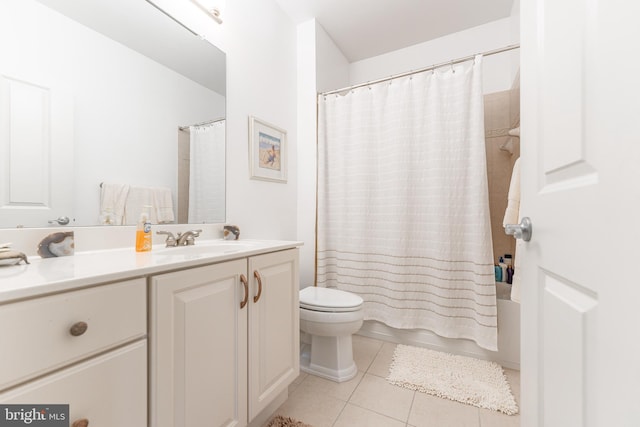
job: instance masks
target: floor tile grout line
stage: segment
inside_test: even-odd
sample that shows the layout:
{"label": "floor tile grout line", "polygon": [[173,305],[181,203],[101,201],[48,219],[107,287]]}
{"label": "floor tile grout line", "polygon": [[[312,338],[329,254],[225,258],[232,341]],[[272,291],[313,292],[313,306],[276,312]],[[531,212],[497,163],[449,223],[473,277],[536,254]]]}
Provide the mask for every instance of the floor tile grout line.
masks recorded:
{"label": "floor tile grout line", "polygon": [[[340,418],[340,417],[344,411],[348,403],[348,401],[346,402],[343,401],[344,404],[342,408],[338,414],[335,420],[333,421],[332,426],[333,427],[335,426],[337,422]],[[340,400],[339,398],[338,400]]]}
{"label": "floor tile grout line", "polygon": [[415,400],[416,395],[416,391],[414,389],[414,391],[411,404],[409,410],[408,416],[407,417],[406,424],[408,427],[409,423],[409,419],[411,418],[411,414],[413,409],[413,407]]}
{"label": "floor tile grout line", "polygon": [[355,406],[366,411],[371,412],[376,414],[402,423],[403,421],[390,415],[375,411],[357,404],[355,403],[347,402],[354,406]]}

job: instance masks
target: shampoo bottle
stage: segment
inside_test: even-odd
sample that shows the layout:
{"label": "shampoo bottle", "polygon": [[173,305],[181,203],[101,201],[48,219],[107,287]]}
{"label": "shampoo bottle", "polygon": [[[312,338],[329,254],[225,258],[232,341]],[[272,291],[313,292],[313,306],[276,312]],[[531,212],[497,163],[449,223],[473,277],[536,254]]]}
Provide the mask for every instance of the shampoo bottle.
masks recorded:
{"label": "shampoo bottle", "polygon": [[498,264],[501,269],[501,282],[505,282],[507,277],[507,265],[504,261],[504,259],[505,258],[501,257],[499,259],[499,264]]}
{"label": "shampoo bottle", "polygon": [[513,276],[514,270],[512,266],[508,264],[507,271],[506,283],[511,284],[512,284],[513,280]]}
{"label": "shampoo bottle", "polygon": [[145,206],[145,210],[140,214],[139,220],[137,225],[136,236],[136,252],[144,252],[151,251],[152,247],[152,242],[151,225],[148,212],[149,206]]}

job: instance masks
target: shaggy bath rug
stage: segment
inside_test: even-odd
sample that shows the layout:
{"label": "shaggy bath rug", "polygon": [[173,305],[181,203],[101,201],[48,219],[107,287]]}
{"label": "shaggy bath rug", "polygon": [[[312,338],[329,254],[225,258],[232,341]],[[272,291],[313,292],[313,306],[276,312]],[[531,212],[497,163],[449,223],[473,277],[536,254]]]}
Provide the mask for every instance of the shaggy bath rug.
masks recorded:
{"label": "shaggy bath rug", "polygon": [[395,385],[479,407],[499,411],[509,415],[513,415],[519,413],[517,405],[501,366],[493,362],[439,352],[423,348],[403,345],[397,345],[387,381]]}
{"label": "shaggy bath rug", "polygon": [[271,420],[267,427],[313,427],[309,425],[302,422],[289,417],[283,417],[279,415]]}

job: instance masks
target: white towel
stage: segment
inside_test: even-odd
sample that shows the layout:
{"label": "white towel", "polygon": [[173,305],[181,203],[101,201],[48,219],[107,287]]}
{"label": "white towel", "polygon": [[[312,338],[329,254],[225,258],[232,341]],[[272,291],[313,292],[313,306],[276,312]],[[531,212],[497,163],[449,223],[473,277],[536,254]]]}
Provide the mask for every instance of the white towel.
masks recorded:
{"label": "white towel", "polygon": [[519,223],[520,195],[520,157],[514,163],[508,194],[508,202],[503,221],[503,226],[510,224],[515,224]]}
{"label": "white towel", "polygon": [[[514,164],[508,195],[508,202],[503,221],[503,226],[510,224],[515,224],[519,223],[520,211],[520,158],[518,158]],[[511,296],[511,300],[520,303],[520,293],[521,275],[519,259],[519,254],[523,241],[519,238],[516,242],[516,246],[513,263],[514,273],[512,281]]]}
{"label": "white towel", "polygon": [[[151,187],[135,187],[131,186],[126,201],[125,211],[126,225],[137,225],[140,215],[144,211],[148,212],[151,223],[157,223],[157,216],[154,208],[153,210],[154,200],[154,193]],[[145,208],[145,206],[151,206],[151,208]]]}
{"label": "white towel", "polygon": [[156,213],[157,219],[157,223],[171,223],[175,220],[172,197],[171,189],[164,187],[152,188],[154,199],[154,205]]}
{"label": "white towel", "polygon": [[521,266],[519,260],[519,255],[518,255],[521,251],[521,247],[525,242],[521,239],[517,239],[516,244],[514,257],[513,264],[514,272],[512,280],[511,299],[512,301],[520,303],[521,274]]}
{"label": "white towel", "polygon": [[114,225],[120,225],[124,224],[125,214],[125,208],[126,202],[130,188],[129,185],[125,184],[101,183],[101,189],[100,212],[102,216],[108,216],[114,221]]}

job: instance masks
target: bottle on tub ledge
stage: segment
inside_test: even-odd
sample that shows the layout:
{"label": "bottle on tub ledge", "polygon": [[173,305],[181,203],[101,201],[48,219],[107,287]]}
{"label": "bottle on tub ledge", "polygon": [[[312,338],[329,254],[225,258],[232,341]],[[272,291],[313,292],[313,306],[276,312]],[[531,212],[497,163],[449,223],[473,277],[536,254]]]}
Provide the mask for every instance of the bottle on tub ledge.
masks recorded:
{"label": "bottle on tub ledge", "polygon": [[511,254],[505,254],[504,257],[504,262],[506,266],[505,273],[503,277],[504,281],[509,284],[512,284],[513,278],[514,269],[513,268],[513,258]]}
{"label": "bottle on tub ledge", "polygon": [[152,206],[145,205],[143,210],[140,215],[136,231],[136,252],[146,252],[151,251],[152,247],[152,242],[151,225],[149,211]]}
{"label": "bottle on tub ledge", "polygon": [[508,264],[506,272],[507,273],[506,282],[508,284],[512,284],[513,280],[514,269],[513,268],[510,264],[509,266]]}
{"label": "bottle on tub ledge", "polygon": [[499,260],[498,266],[500,267],[501,271],[500,278],[501,276],[501,278],[500,282],[504,282],[506,281],[507,273],[507,265],[505,262],[504,257],[500,257]]}

